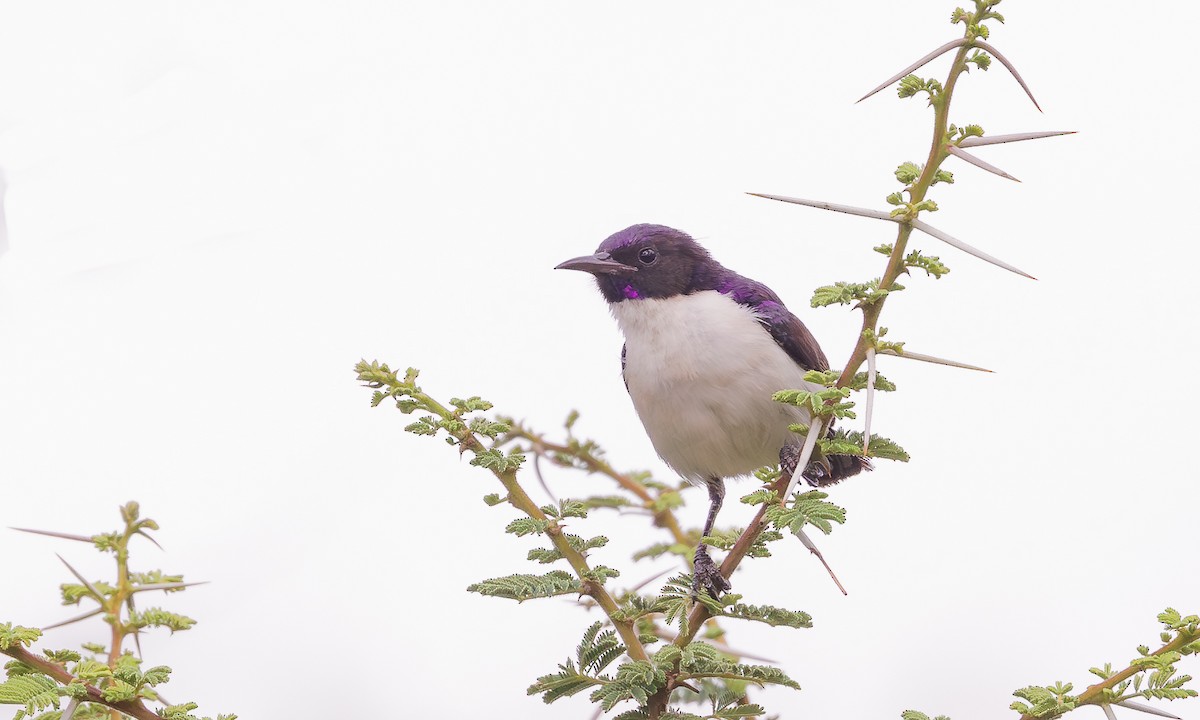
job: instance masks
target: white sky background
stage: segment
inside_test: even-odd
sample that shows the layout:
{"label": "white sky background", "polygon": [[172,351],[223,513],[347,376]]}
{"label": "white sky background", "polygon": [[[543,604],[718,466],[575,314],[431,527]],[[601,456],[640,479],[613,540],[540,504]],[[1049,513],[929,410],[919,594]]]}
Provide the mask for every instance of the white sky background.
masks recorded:
{"label": "white sky background", "polygon": [[[565,600],[518,604],[464,592],[480,578],[542,569],[523,560],[531,542],[500,534],[514,512],[479,502],[498,485],[443,445],[400,432],[408,417],[370,407],[350,368],[362,356],[423,369],[423,387],[441,397],[476,394],[548,431],[578,407],[581,433],[601,439],[617,466],[668,473],[647,442],[619,379],[619,333],[587,277],[550,269],[633,222],[667,223],[697,235],[724,264],[773,286],[842,364],[858,327],[858,314],[806,306],[815,285],[879,275],[892,226],[748,197],[755,190],[882,208],[900,160],[924,160],[932,115],[921,100],[897,101],[892,90],[854,106],[862,92],[962,30],[947,23],[952,2],[856,3],[388,3],[330,6],[290,3],[6,4],[0,12],[0,152],[9,248],[0,262],[0,524],[90,533],[116,528],[118,504],[136,498],[161,525],[165,551],[137,546],[133,564],[213,581],[162,603],[201,620],[194,631],[144,640],[147,660],[176,668],[166,696],[245,717],[590,717],[583,697],[545,706],[524,687],[570,654],[591,618]],[[817,627],[802,632],[727,622],[730,642],[775,659],[805,688],[753,694],[786,718],[894,718],[907,707],[965,718],[1007,717],[1013,688],[1060,679],[1088,685],[1088,666],[1124,662],[1158,635],[1154,615],[1167,605],[1200,611],[1195,559],[1196,529],[1194,338],[1196,108],[1192,49],[1171,32],[1200,22],[1196,6],[1011,1],[991,39],[1020,69],[1047,112],[1037,113],[1002,67],[963,78],[952,119],[998,132],[1074,129],[1078,135],[977,151],[1024,181],[1017,185],[951,160],[959,183],[933,192],[943,209],[928,221],[1039,276],[1031,283],[920,236],[916,244],[953,267],[941,282],[916,276],[889,302],[884,323],[912,349],[991,366],[994,376],[884,359],[881,368],[902,390],[878,402],[876,430],[900,440],[914,456],[834,489],[851,521],[820,543],[851,593],[844,598],[795,541],[733,578],[749,601],[811,611]],[[42,626],[77,612],[57,606],[58,552],[93,578],[107,577],[110,562],[83,545],[2,531],[0,619]],[[629,564],[628,552],[657,540],[642,519],[601,515],[578,530],[614,539],[593,557],[639,582],[668,564]],[[105,637],[96,620],[49,634],[55,647]],[[753,511],[735,501],[755,485],[738,483],[721,523],[744,524]],[[561,496],[608,489],[568,474],[551,478]],[[698,525],[704,504],[695,494],[685,516]]]}

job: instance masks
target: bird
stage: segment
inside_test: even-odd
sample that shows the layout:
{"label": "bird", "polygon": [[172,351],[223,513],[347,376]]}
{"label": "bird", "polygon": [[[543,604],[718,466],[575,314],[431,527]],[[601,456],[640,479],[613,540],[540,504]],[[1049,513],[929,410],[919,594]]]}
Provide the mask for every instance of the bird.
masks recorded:
{"label": "bird", "polygon": [[[793,423],[809,424],[812,418],[805,409],[772,401],[774,392],[785,389],[824,390],[824,386],[804,380],[808,370],[829,370],[829,361],[812,333],[769,287],[724,267],[688,233],[663,225],[637,223],[606,238],[594,253],[566,260],[555,267],[592,274],[625,339],[621,354],[621,372],[632,403],[658,456],[688,482],[708,488],[709,508],[701,538],[710,534],[725,497],[725,481],[777,463],[794,473],[803,439],[788,429]],[[860,456],[830,455],[813,460],[801,473],[810,486],[824,487],[870,469],[870,462]],[[703,589],[715,598],[731,588],[701,542],[694,553],[693,596]]]}

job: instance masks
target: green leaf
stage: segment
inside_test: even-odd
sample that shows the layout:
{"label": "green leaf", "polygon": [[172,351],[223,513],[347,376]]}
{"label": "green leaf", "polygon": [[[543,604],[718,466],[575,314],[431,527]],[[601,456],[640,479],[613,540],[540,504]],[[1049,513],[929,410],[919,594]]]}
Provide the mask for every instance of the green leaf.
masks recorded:
{"label": "green leaf", "polygon": [[796,493],[792,505],[772,505],[767,508],[765,519],[779,531],[789,531],[798,536],[806,526],[812,525],[826,534],[832,533],[832,523],[844,524],[846,517],[845,509],[823,500],[829,495],[817,489],[803,493]]}
{"label": "green leaf", "polygon": [[552,525],[552,521],[533,518],[531,517],[521,517],[510,522],[505,529],[506,533],[514,534],[520,537],[533,534],[540,534],[544,533],[546,529]]}
{"label": "green leaf", "polygon": [[[687,616],[691,606],[692,574],[682,574],[670,578],[661,590],[659,596],[654,599],[653,611],[664,614],[663,621],[669,625],[678,620],[679,632],[686,635],[688,631]],[[702,593],[699,599],[710,611],[719,612],[721,606],[719,602],[713,599],[706,593]]]}
{"label": "green leaf", "polygon": [[404,427],[404,431],[419,435],[436,435],[438,428],[434,420],[434,418],[427,416]]}
{"label": "green leaf", "polygon": [[731,606],[723,607],[720,614],[723,616],[760,622],[773,626],[782,626],[794,628],[812,628],[812,618],[808,613],[801,611],[793,611],[767,605],[756,606],[738,603]]}
{"label": "green leaf", "polygon": [[468,586],[467,591],[489,596],[512,599],[522,602],[530,599],[580,593],[581,587],[577,579],[566,571],[556,570],[544,575],[517,574],[485,580]]}
{"label": "green leaf", "polygon": [[681,494],[676,490],[666,490],[659,493],[654,499],[651,504],[651,510],[657,513],[666,510],[671,510],[683,506],[684,502]]}
{"label": "green leaf", "polygon": [[587,497],[582,501],[586,507],[590,509],[597,508],[616,508],[636,506],[640,506],[640,503],[635,503],[628,498],[623,496],[614,495],[612,496],[595,496]]}
{"label": "green leaf", "polygon": [[[910,455],[894,441],[876,434],[872,434],[869,441],[868,449],[866,455],[867,457],[891,460],[902,462],[908,462],[910,459]],[[857,433],[860,437],[862,433]]]}
{"label": "green leaf", "polygon": [[[897,90],[899,98],[907,98],[913,96],[925,88],[925,81],[918,76],[910,74],[899,81]],[[908,181],[900,180],[906,184],[912,183],[912,179]]]}
{"label": "green leaf", "polygon": [[938,256],[923,256],[920,251],[914,250],[907,255],[904,259],[904,265],[908,268],[915,268],[923,270],[929,275],[939,279],[944,275],[950,272],[949,268],[943,264]]}
{"label": "green leaf", "polygon": [[77,662],[82,659],[81,654],[77,651],[66,649],[61,650],[44,650],[43,653],[46,658],[52,662],[61,664],[71,662]]}
{"label": "green leaf", "polygon": [[518,469],[525,460],[525,456],[514,447],[507,456],[499,448],[491,448],[478,452],[469,464],[491,470],[497,474],[501,474]]}
{"label": "green leaf", "polygon": [[505,422],[497,421],[491,421],[482,417],[476,417],[471,420],[468,427],[474,433],[493,439],[511,430],[511,426]]}
{"label": "green leaf", "polygon": [[635,560],[648,559],[653,559],[669,552],[681,555],[688,555],[691,551],[691,546],[676,543],[666,542],[653,544],[634,553],[632,557]]}
{"label": "green leaf", "polygon": [[1033,717],[1052,717],[1074,709],[1077,704],[1077,699],[1068,694],[1073,687],[1069,684],[1057,684],[1048,687],[1032,686],[1016,690],[1013,694],[1026,702],[1014,701],[1009,708]]}
{"label": "green leaf", "polygon": [[40,675],[21,675],[10,678],[0,684],[0,704],[24,705],[24,710],[17,713],[18,720],[24,713],[30,715],[52,706],[57,707],[60,695],[58,683],[46,676]]}
{"label": "green leaf", "polygon": [[126,626],[139,629],[150,627],[164,627],[169,629],[171,633],[190,629],[196,624],[195,620],[183,615],[169,612],[159,608],[149,608],[145,610],[131,612]]}
{"label": "green leaf", "polygon": [[615,632],[611,630],[601,631],[603,626],[601,622],[597,621],[586,630],[580,643],[577,647],[577,657],[580,667],[590,674],[599,674],[610,664],[624,653],[626,648],[617,639]]}
{"label": "green leaf", "polygon": [[585,579],[599,584],[603,584],[610,578],[620,577],[620,572],[617,570],[604,565],[597,565],[583,575]]}
{"label": "green leaf", "polygon": [[482,410],[484,411],[492,409],[493,405],[490,402],[483,400],[477,396],[473,396],[467,399],[451,398],[450,404],[463,412],[470,412]]}
{"label": "green leaf", "polygon": [[[896,385],[880,373],[876,372],[875,390],[883,392],[890,392],[896,390]],[[855,374],[847,386],[853,390],[866,390],[868,375],[866,371]]]}
{"label": "green leaf", "polygon": [[558,519],[562,519],[571,517],[580,518],[587,518],[588,506],[583,502],[569,499],[565,499],[557,505],[548,505],[541,508],[544,513],[553,518]]}
{"label": "green leaf", "polygon": [[535,548],[528,551],[527,560],[538,562],[542,564],[548,564],[563,559],[561,552],[554,548]]}
{"label": "green leaf", "polygon": [[6,650],[14,646],[30,646],[34,642],[41,637],[41,630],[22,626],[14,626],[10,623],[0,623],[0,649]]}
{"label": "green leaf", "polygon": [[725,720],[733,720],[739,718],[757,717],[766,714],[762,706],[751,703],[743,704],[719,710],[710,717],[718,718]]}
{"label": "green leaf", "polygon": [[527,695],[541,694],[544,703],[550,704],[561,698],[571,696],[603,682],[599,679],[590,677],[579,672],[569,659],[565,664],[559,665],[559,672],[540,676],[527,690]]}
{"label": "green leaf", "polygon": [[774,491],[768,488],[763,488],[750,493],[739,500],[744,504],[755,505],[774,503],[779,501],[778,494]]}
{"label": "green leaf", "polygon": [[74,671],[74,675],[79,679],[86,682],[109,678],[113,676],[113,670],[105,663],[94,659],[86,658],[79,661]]}
{"label": "green leaf", "polygon": [[944,169],[937,169],[935,172],[931,185],[935,185],[939,183],[953,184],[955,182],[954,177],[952,172]]}
{"label": "green leaf", "polygon": [[840,372],[835,370],[827,370],[823,371],[817,370],[808,370],[803,377],[804,381],[828,387],[834,387],[840,376]]}
{"label": "green leaf", "polygon": [[904,185],[908,186],[914,183],[919,178],[923,167],[907,160],[897,167],[894,173],[897,180]]}
{"label": "green leaf", "polygon": [[117,702],[130,701],[137,697],[137,688],[127,682],[115,678],[111,683],[103,688],[102,694],[105,699],[110,702]]}

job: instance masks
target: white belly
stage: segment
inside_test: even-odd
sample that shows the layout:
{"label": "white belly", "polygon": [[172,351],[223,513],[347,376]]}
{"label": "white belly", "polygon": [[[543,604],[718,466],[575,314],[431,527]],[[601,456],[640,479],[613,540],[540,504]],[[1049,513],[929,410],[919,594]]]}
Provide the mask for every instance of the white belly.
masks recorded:
{"label": "white belly", "polygon": [[788,428],[789,423],[809,423],[807,412],[771,401],[772,393],[782,389],[822,389],[803,380],[804,371],[780,348],[750,310],[714,290],[664,299],[634,299],[614,304],[611,308],[626,339],[625,379],[636,410],[659,456],[689,481],[746,474],[759,467],[776,463],[781,446],[801,442]]}

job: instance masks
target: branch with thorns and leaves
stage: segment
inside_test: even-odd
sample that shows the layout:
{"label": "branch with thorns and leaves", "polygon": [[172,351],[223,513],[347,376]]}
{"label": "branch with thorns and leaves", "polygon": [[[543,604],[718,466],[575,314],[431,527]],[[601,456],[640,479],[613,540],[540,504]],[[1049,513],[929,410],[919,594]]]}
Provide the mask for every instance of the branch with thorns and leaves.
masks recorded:
{"label": "branch with thorns and leaves", "polygon": [[[569,595],[587,596],[608,618],[589,627],[574,655],[527,689],[549,703],[587,690],[600,715],[632,700],[636,708],[620,713],[615,720],[733,718],[760,716],[766,712],[745,697],[748,685],[797,685],[776,667],[741,664],[736,652],[703,641],[723,632],[710,623],[715,618],[737,618],[796,628],[810,627],[808,614],[765,605],[745,605],[740,594],[693,596],[689,574],[673,576],[655,596],[639,593],[642,584],[618,594],[605,586],[619,571],[589,562],[588,553],[608,543],[602,535],[588,539],[565,532],[565,522],[601,507],[629,508],[649,514],[654,524],[672,534],[672,542],[657,547],[687,556],[690,539],[672,512],[681,488],[617,472],[588,444],[569,435],[565,443],[554,443],[506,419],[492,420],[472,414],[492,407],[477,397],[441,404],[416,386],[417,370],[397,374],[385,364],[362,361],[356,368],[359,380],[374,388],[373,406],[391,399],[403,413],[430,412],[404,429],[419,435],[447,434],[446,442],[474,455],[470,463],[490,470],[507,491],[483,498],[490,505],[508,504],[522,512],[505,530],[519,536],[544,536],[552,547],[531,550],[527,559],[542,563],[565,561],[572,570],[506,576],[475,583],[469,591],[517,600]],[[773,399],[808,409],[811,425],[791,427],[806,438],[794,467],[804,468],[817,452],[907,461],[909,456],[895,443],[870,432],[876,392],[896,389],[877,371],[878,356],[886,355],[987,372],[984,368],[917,352],[889,339],[879,321],[887,296],[905,289],[896,280],[916,268],[938,279],[950,271],[939,259],[907,248],[914,229],[997,266],[1031,279],[1029,274],[922,221],[921,214],[939,209],[928,193],[934,184],[955,182],[952,173],[940,167],[951,156],[1013,181],[1014,177],[964,149],[1069,134],[1065,131],[1031,132],[985,137],[982,127],[949,123],[951,100],[959,77],[973,67],[986,71],[994,57],[1011,72],[1036,106],[1032,93],[1011,62],[989,43],[988,21],[1004,22],[995,9],[1000,0],[976,0],[974,12],[956,8],[950,21],[966,26],[962,37],[941,46],[867,94],[862,100],[897,81],[901,99],[925,93],[934,112],[933,140],[925,164],[903,163],[894,172],[903,189],[886,197],[891,212],[785,196],[751,193],[760,197],[897,223],[896,240],[874,249],[889,258],[882,276],[865,283],[840,282],[816,289],[812,306],[851,305],[863,312],[862,328],[849,360],[841,371],[810,372],[805,380],[825,386],[823,391],[780,390]],[[1142,656],[1123,671],[1095,670],[1104,680],[1073,697],[1069,685],[1025,688],[1014,693],[1025,701],[1012,705],[1025,719],[1054,717],[1086,704],[1099,704],[1111,717],[1113,705],[1164,715],[1163,711],[1134,702],[1131,698],[1172,699],[1196,695],[1182,686],[1192,678],[1176,673],[1175,662],[1198,651],[1195,619],[1169,610],[1158,618],[1169,627],[1160,650],[1139,649]],[[765,486],[741,499],[760,508],[749,525],[739,533],[717,533],[701,541],[727,551],[719,570],[727,580],[746,558],[770,556],[768,545],[790,532],[821,557],[805,528],[814,527],[826,534],[845,519],[845,510],[827,502],[823,491],[795,492],[798,479],[771,467],[755,473]],[[539,483],[551,494],[536,462],[543,456],[560,465],[606,474],[633,497],[558,500],[540,508],[521,487],[516,475],[530,452]],[[833,419],[855,417],[851,392],[865,391],[864,430],[825,433]],[[952,49],[956,51],[945,80],[919,78],[912,72]],[[706,702],[712,710],[701,716],[670,705],[674,703]],[[905,711],[904,720],[929,720],[922,712]],[[628,658],[611,673],[605,670],[622,656]],[[652,652],[650,646],[666,639],[666,645]]]}
{"label": "branch with thorns and leaves", "polygon": [[[58,554],[58,558],[79,583],[63,583],[60,588],[64,606],[95,602],[96,607],[71,618],[38,629],[0,622],[0,653],[13,659],[6,665],[7,679],[0,683],[0,704],[20,705],[14,720],[81,720],[125,716],[146,720],[201,720],[190,712],[198,707],[195,703],[169,704],[157,688],[168,681],[171,669],[163,665],[143,669],[140,634],[149,628],[165,628],[172,633],[192,628],[196,620],[155,606],[139,610],[134,598],[149,592],[173,593],[204,582],[183,582],[183,576],[165,574],[160,571],[134,572],[129,567],[129,541],[141,536],[162,549],[148,531],[159,529],[155,520],[141,517],[138,502],[129,502],[120,508],[124,529],[92,536],[13,527],[18,531],[91,544],[102,553],[112,553],[117,567],[114,582],[90,581]],[[28,649],[49,630],[86,620],[99,615],[110,627],[109,644],[85,643],[81,652],[73,650],[44,650],[39,654]],[[236,715],[219,715],[216,720],[235,720]],[[153,711],[145,702],[159,703],[162,707]],[[58,710],[62,698],[69,699],[65,708]],[[137,654],[126,646],[132,638]]]}

